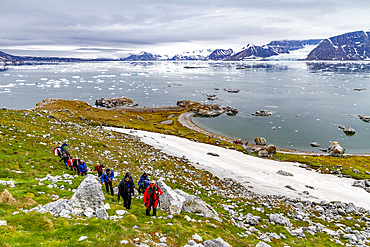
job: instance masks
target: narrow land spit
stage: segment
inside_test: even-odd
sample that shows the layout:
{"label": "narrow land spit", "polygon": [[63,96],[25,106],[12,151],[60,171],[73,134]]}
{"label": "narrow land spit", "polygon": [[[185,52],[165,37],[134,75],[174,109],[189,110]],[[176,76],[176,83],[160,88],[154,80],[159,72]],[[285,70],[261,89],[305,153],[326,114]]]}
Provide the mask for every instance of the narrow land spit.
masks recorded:
{"label": "narrow land spit", "polygon": [[[232,178],[243,185],[250,190],[256,193],[266,195],[281,195],[293,198],[299,198],[318,202],[323,201],[339,201],[347,203],[351,202],[358,206],[370,209],[370,195],[364,189],[352,186],[354,179],[346,178],[341,178],[334,175],[320,173],[300,168],[299,164],[290,162],[282,162],[266,159],[259,158],[244,154],[238,151],[227,149],[209,144],[199,143],[180,137],[145,131],[119,128],[106,127],[106,129],[139,137],[143,142],[156,148],[169,155],[175,156],[180,158],[184,156],[197,168],[207,170],[221,178]],[[293,174],[293,176],[284,176],[276,173],[281,170]],[[220,156],[213,156],[206,153],[214,153]]]}

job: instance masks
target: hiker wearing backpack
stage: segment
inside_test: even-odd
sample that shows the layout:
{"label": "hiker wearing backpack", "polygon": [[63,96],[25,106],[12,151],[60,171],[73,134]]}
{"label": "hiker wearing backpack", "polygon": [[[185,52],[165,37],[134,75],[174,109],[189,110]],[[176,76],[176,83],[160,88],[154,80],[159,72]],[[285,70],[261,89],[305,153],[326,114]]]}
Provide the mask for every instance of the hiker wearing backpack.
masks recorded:
{"label": "hiker wearing backpack", "polygon": [[58,144],[58,146],[54,148],[53,153],[55,155],[60,157],[61,159],[63,156],[62,152],[63,154],[62,149]]}
{"label": "hiker wearing backpack", "polygon": [[124,178],[119,185],[118,190],[118,202],[120,199],[120,197],[122,197],[124,201],[124,206],[126,209],[130,209],[131,207],[131,197],[134,196],[134,185],[128,174],[126,174]]}
{"label": "hiker wearing backpack", "polygon": [[138,184],[139,188],[138,186],[138,192],[139,194],[144,193],[144,192],[149,185],[150,185],[150,181],[148,177],[146,172],[144,172],[140,177]]}
{"label": "hiker wearing backpack", "polygon": [[104,163],[97,163],[99,164],[95,166],[95,170],[99,173],[98,174],[99,179],[102,175],[103,173],[103,168],[104,168],[106,167],[102,164]]}
{"label": "hiker wearing backpack", "polygon": [[67,171],[69,167],[69,158],[65,153],[63,156],[59,161],[59,162],[63,161],[66,166]]}
{"label": "hiker wearing backpack", "polygon": [[72,166],[74,171],[78,174],[79,174],[79,170],[78,168],[80,161],[77,157],[75,158],[73,158],[72,161]]}
{"label": "hiker wearing backpack", "polygon": [[112,183],[112,181],[114,177],[114,172],[107,168],[103,174],[100,179],[101,179],[101,183],[104,185],[105,183],[107,193],[109,194],[109,188],[112,196],[114,196],[113,188]]}
{"label": "hiker wearing backpack", "polygon": [[80,162],[78,166],[78,170],[80,175],[83,176],[83,175],[87,175],[87,168],[86,163],[82,160],[80,160]]}
{"label": "hiker wearing backpack", "polygon": [[153,216],[156,216],[156,210],[159,203],[159,196],[163,194],[162,190],[157,186],[155,180],[152,180],[149,187],[147,187],[144,193],[144,195],[143,200],[146,207],[146,215],[150,217],[150,213],[152,207],[153,209]]}

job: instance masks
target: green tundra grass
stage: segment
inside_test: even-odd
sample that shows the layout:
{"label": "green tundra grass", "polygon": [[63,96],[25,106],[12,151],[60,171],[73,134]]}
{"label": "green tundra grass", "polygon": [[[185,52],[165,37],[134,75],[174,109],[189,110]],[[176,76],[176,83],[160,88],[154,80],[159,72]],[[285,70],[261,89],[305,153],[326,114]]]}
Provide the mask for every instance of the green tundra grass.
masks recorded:
{"label": "green tundra grass", "polygon": [[[306,234],[307,238],[299,238],[291,236],[284,227],[268,223],[268,214],[280,212],[286,215],[293,212],[292,208],[283,203],[279,206],[266,209],[264,214],[254,209],[261,206],[259,201],[246,198],[236,198],[227,192],[228,189],[222,181],[206,171],[198,170],[179,158],[167,156],[129,136],[102,130],[99,126],[112,126],[133,128],[172,134],[213,144],[217,140],[180,126],[177,122],[177,117],[181,112],[143,113],[117,112],[94,108],[83,102],[58,100],[44,104],[33,111],[11,110],[0,110],[0,180],[15,180],[15,188],[0,185],[0,193],[7,189],[15,200],[11,202],[5,198],[0,198],[0,219],[7,222],[7,226],[0,226],[0,246],[121,246],[120,241],[125,240],[130,242],[125,246],[134,246],[134,238],[153,247],[163,236],[167,237],[166,245],[171,246],[185,246],[193,234],[198,234],[205,240],[221,237],[233,246],[254,246],[260,241],[255,233],[242,236],[245,230],[234,226],[228,213],[222,208],[221,204],[238,205],[238,210],[244,214],[249,212],[262,218],[261,223],[254,227],[262,232],[275,232],[284,234],[286,239],[273,240],[269,244],[273,246],[342,246],[331,241],[329,236],[321,233],[314,235]],[[126,171],[130,171],[136,183],[141,174],[152,167],[157,179],[160,173],[166,178],[170,171],[174,176],[165,181],[170,187],[181,189],[192,194],[198,192],[198,196],[215,208],[222,218],[223,222],[198,216],[194,214],[182,213],[166,220],[167,213],[159,210],[156,218],[145,217],[145,208],[141,199],[135,198],[132,202],[132,209],[120,219],[116,221],[82,217],[56,218],[49,213],[43,214],[34,211],[26,213],[22,211],[51,202],[59,198],[69,199],[83,178],[79,177],[75,178],[72,185],[62,182],[56,183],[57,188],[46,187],[51,182],[43,181],[41,186],[36,178],[43,178],[48,174],[53,176],[67,173],[74,175],[72,171],[66,170],[65,165],[52,152],[56,144],[68,141],[70,153],[84,160],[91,169],[100,161],[120,174],[113,183],[116,187]],[[320,169],[334,169],[338,164],[347,169],[349,175],[359,178],[370,178],[361,171],[369,170],[366,165],[370,159],[366,157],[353,157],[345,159],[326,157],[305,157],[290,155],[275,155],[277,159],[303,162],[317,168],[317,164],[321,164]],[[122,202],[117,202],[117,198],[109,195],[103,190],[106,198],[104,202],[109,204],[111,209],[107,210],[109,215],[116,215],[114,211],[124,209]],[[335,230],[335,222],[350,226],[354,229],[362,229],[366,225],[353,221],[320,222]],[[191,181],[195,181],[204,186],[215,185],[226,192],[221,195],[198,187]],[[162,125],[158,123],[173,115],[174,125]],[[222,141],[221,146],[243,150],[239,147]],[[295,227],[305,226],[305,222],[291,220]],[[362,175],[358,176],[350,171],[354,168],[360,170]],[[196,221],[194,222],[185,221],[185,214]],[[86,240],[78,241],[81,236],[87,236]],[[139,121],[138,115],[144,119]],[[195,171],[189,174],[188,170]]]}

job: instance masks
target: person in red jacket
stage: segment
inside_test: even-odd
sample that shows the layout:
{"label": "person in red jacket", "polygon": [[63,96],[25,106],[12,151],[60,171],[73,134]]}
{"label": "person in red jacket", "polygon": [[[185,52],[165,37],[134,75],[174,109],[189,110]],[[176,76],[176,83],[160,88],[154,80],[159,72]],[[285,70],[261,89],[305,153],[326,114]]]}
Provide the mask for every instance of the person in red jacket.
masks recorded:
{"label": "person in red jacket", "polygon": [[102,176],[103,172],[103,168],[104,168],[106,167],[102,164],[104,163],[99,163],[96,167],[95,165],[95,169],[98,173],[98,177],[100,178]]}
{"label": "person in red jacket", "polygon": [[152,207],[153,209],[153,216],[156,216],[156,210],[159,203],[159,196],[163,194],[162,190],[157,186],[155,180],[152,180],[150,186],[145,189],[143,200],[145,205],[147,209],[146,210],[146,215],[150,217],[150,213]]}

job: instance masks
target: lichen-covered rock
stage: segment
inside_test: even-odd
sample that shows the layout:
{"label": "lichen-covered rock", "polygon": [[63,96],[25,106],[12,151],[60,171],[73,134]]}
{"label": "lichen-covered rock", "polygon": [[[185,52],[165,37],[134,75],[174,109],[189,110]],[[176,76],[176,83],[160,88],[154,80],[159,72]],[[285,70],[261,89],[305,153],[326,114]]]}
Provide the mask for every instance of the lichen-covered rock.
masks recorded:
{"label": "lichen-covered rock", "polygon": [[55,216],[64,217],[70,217],[70,213],[75,216],[80,216],[84,215],[89,218],[91,217],[95,217],[107,220],[108,219],[108,215],[105,209],[104,204],[105,197],[102,191],[101,186],[95,176],[89,174],[81,183],[77,189],[75,193],[70,200],[65,199],[61,199],[50,203],[45,205],[34,208],[34,210],[42,213],[45,212],[49,212]]}
{"label": "lichen-covered rock", "polygon": [[249,224],[250,225],[258,225],[261,218],[258,216],[253,216],[252,214],[248,213],[245,217],[245,223]]}
{"label": "lichen-covered rock", "polygon": [[254,139],[255,144],[258,145],[266,145],[266,139],[262,137],[258,137]]}
{"label": "lichen-covered rock", "polygon": [[228,115],[234,115],[238,113],[237,109],[234,107],[230,106],[226,106],[215,104],[205,104],[187,100],[177,101],[177,106],[182,107],[186,107],[188,111],[190,111],[202,116],[207,117],[215,117],[224,113]]}
{"label": "lichen-covered rock", "polygon": [[264,149],[265,150],[260,150],[258,153],[258,157],[262,157],[260,158],[264,157],[268,157],[269,155],[268,151]]}
{"label": "lichen-covered rock", "polygon": [[267,150],[269,154],[275,154],[277,150],[276,146],[272,144],[270,144],[266,147],[266,151]]}
{"label": "lichen-covered rock", "polygon": [[185,197],[175,192],[168,186],[164,183],[162,179],[157,180],[157,186],[160,187],[163,193],[160,197],[160,208],[164,209],[167,213],[172,214],[180,214],[181,212],[184,201],[186,200]]}
{"label": "lichen-covered rock", "polygon": [[219,237],[220,238],[205,241],[203,242],[203,246],[206,247],[232,247],[232,246],[221,238]]}
{"label": "lichen-covered rock", "polygon": [[333,141],[329,147],[328,150],[329,155],[336,157],[340,157],[344,155],[345,149],[338,143],[340,142]]}
{"label": "lichen-covered rock", "polygon": [[102,98],[98,99],[95,101],[95,105],[98,106],[102,107],[109,108],[120,106],[129,107],[133,107],[138,105],[139,104],[135,101],[134,100],[123,97],[116,97],[118,98],[108,99]]}
{"label": "lichen-covered rock", "polygon": [[289,219],[285,217],[281,214],[271,214],[269,218],[270,220],[271,221],[277,224],[285,226],[290,226],[288,227],[292,226],[292,225]]}
{"label": "lichen-covered rock", "polygon": [[161,189],[163,193],[160,199],[160,207],[165,211],[170,214],[180,214],[181,211],[193,213],[198,213],[204,216],[204,217],[208,217],[213,218],[217,220],[222,221],[219,217],[217,212],[213,208],[198,197],[186,193],[186,192],[177,189],[173,190],[168,186],[164,183],[163,179],[158,179],[157,184]]}

